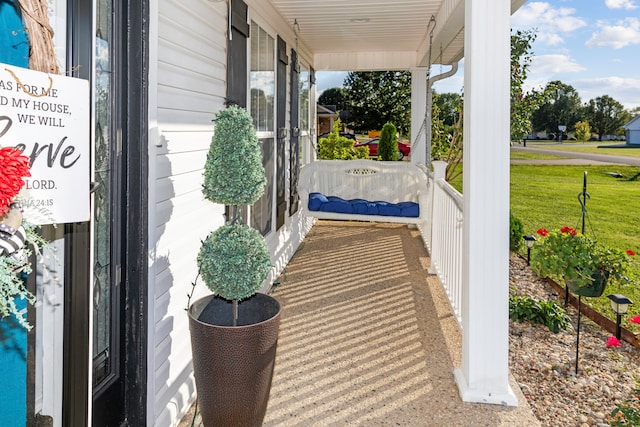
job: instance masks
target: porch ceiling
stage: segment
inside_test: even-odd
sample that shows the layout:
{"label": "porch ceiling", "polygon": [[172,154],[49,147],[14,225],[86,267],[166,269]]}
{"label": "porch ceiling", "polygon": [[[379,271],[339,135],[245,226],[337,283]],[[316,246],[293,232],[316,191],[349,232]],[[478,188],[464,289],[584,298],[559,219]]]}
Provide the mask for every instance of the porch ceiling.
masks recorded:
{"label": "porch ceiling", "polygon": [[[314,65],[317,70],[346,70],[403,69],[433,63],[449,64],[463,58],[464,36],[464,0],[269,0],[291,27],[297,19],[300,39],[314,56]],[[527,0],[511,0],[512,14]],[[433,39],[431,43],[429,36],[433,28]],[[430,22],[433,15],[436,24]],[[429,55],[430,44],[433,50]]]}

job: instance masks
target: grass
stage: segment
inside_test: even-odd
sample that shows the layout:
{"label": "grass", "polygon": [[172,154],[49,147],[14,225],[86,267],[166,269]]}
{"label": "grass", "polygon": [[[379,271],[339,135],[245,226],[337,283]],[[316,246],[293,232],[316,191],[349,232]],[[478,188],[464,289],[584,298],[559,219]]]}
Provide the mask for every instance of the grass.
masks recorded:
{"label": "grass", "polygon": [[[534,234],[538,228],[557,229],[566,225],[581,230],[582,216],[582,209],[577,196],[582,192],[584,172],[587,171],[587,191],[590,195],[586,204],[587,212],[585,233],[596,238],[605,245],[625,250],[630,249],[639,254],[631,260],[637,279],[640,280],[640,222],[637,217],[640,206],[640,167],[632,166],[576,166],[554,165],[522,165],[511,165],[510,171],[511,201],[511,212],[523,222],[525,234]],[[640,314],[640,286],[635,285],[620,289],[610,285],[605,292],[605,296],[598,298],[585,298],[586,302],[606,316],[614,318],[606,295],[612,293],[622,293],[637,303],[637,307],[630,306],[631,315]],[[450,183],[461,192],[462,186],[462,178]],[[606,173],[613,171],[622,174],[623,178],[615,178]],[[518,158],[520,153],[512,152],[512,158]]]}
{"label": "grass", "polygon": [[517,151],[511,151],[511,159],[514,160],[552,160],[556,159],[567,158],[567,156],[554,155],[546,154],[542,154],[533,152]]}
{"label": "grass", "polygon": [[[596,237],[603,244],[625,250],[631,249],[640,254],[640,222],[637,218],[638,204],[640,200],[640,167],[616,167],[616,171],[622,174],[624,178],[615,178],[605,173],[611,170],[611,166],[560,166],[538,165],[511,165],[511,212],[523,222],[526,234],[534,234],[538,228],[557,229],[566,225],[582,230],[582,210],[577,196],[582,190],[584,172],[587,172],[587,191],[590,195],[586,202],[587,213],[585,234]],[[624,289],[608,286],[606,293],[623,293],[633,301],[640,301],[640,287],[630,285]],[[612,316],[607,297],[605,296],[595,299],[588,299],[592,306],[607,316]],[[633,266],[637,276],[640,277],[640,261],[633,259]]]}

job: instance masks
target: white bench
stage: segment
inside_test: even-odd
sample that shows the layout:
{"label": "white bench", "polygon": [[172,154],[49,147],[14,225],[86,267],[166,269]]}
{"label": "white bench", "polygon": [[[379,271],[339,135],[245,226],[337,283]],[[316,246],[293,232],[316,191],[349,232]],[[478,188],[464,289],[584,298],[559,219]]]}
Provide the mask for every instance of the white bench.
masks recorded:
{"label": "white bench", "polygon": [[[319,160],[303,166],[299,177],[298,190],[304,214],[323,219],[333,219],[420,224],[426,220],[422,216],[427,214],[428,180],[425,167],[414,163],[370,160]],[[382,201],[390,203],[411,202],[418,203],[419,213],[418,217],[374,215],[309,210],[309,195],[316,192],[328,196],[336,196],[346,200],[357,199],[363,199],[370,202]]]}

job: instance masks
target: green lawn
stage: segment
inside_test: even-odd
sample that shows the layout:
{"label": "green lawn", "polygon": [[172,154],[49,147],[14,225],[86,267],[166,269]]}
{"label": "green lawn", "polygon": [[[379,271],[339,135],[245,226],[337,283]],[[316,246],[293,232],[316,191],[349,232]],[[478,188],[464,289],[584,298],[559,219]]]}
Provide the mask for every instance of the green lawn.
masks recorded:
{"label": "green lawn", "polygon": [[567,156],[543,154],[531,152],[517,151],[511,151],[511,160],[543,160],[556,159],[567,158]]}
{"label": "green lawn", "polygon": [[[523,222],[525,234],[534,234],[538,228],[557,229],[566,225],[581,230],[581,206],[577,199],[582,190],[584,172],[587,171],[587,191],[590,195],[586,205],[587,211],[586,234],[596,237],[603,244],[625,250],[630,249],[638,253],[632,263],[638,279],[638,285],[619,289],[609,286],[604,294],[622,293],[638,304],[630,309],[633,315],[640,314],[640,204],[640,167],[628,166],[571,166],[549,165],[511,165],[510,181],[511,189],[511,212]],[[585,298],[586,302],[607,316],[612,316],[607,297]],[[461,191],[463,181],[459,179],[451,184]],[[623,178],[615,178],[606,173],[614,171],[621,174]],[[520,153],[512,152],[512,158],[517,158]]]}
{"label": "green lawn", "polygon": [[[577,199],[582,190],[584,172],[587,171],[587,191],[591,196],[587,201],[587,217],[585,233],[595,237],[605,245],[625,250],[630,249],[640,254],[640,222],[638,218],[638,209],[640,205],[640,167],[626,167],[616,166],[614,171],[622,174],[624,178],[615,178],[605,173],[612,170],[612,166],[559,166],[537,165],[511,165],[511,212],[524,223],[525,233],[535,234],[537,228],[557,229],[566,225],[581,230],[581,206]],[[605,293],[622,293],[639,303],[633,314],[640,314],[640,286],[631,286],[621,289],[610,286]],[[607,316],[611,316],[608,299],[604,296],[597,299],[588,298],[590,304]],[[640,278],[640,261],[634,257],[633,264],[636,273]]]}

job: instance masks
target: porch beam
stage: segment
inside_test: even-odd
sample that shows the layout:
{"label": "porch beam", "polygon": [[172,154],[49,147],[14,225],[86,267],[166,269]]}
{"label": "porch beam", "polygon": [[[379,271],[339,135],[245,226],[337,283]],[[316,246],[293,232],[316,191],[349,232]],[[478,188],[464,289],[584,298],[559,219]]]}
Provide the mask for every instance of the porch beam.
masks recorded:
{"label": "porch beam", "polygon": [[412,146],[411,157],[411,162],[416,163],[427,164],[427,132],[430,132],[431,114],[425,122],[425,117],[427,113],[427,81],[428,67],[417,67],[411,69],[411,142]]}
{"label": "porch beam", "polygon": [[461,396],[464,401],[517,406],[518,400],[509,385],[508,352],[508,301],[509,211],[510,29],[511,0],[465,0],[465,29],[464,166],[463,189],[464,196],[463,279],[462,317],[463,337],[462,367],[454,372]]}
{"label": "porch beam", "polygon": [[323,52],[315,53],[313,61],[315,69],[320,71],[325,70],[371,71],[404,70],[417,66],[417,57],[415,51],[372,51],[370,52]]}

